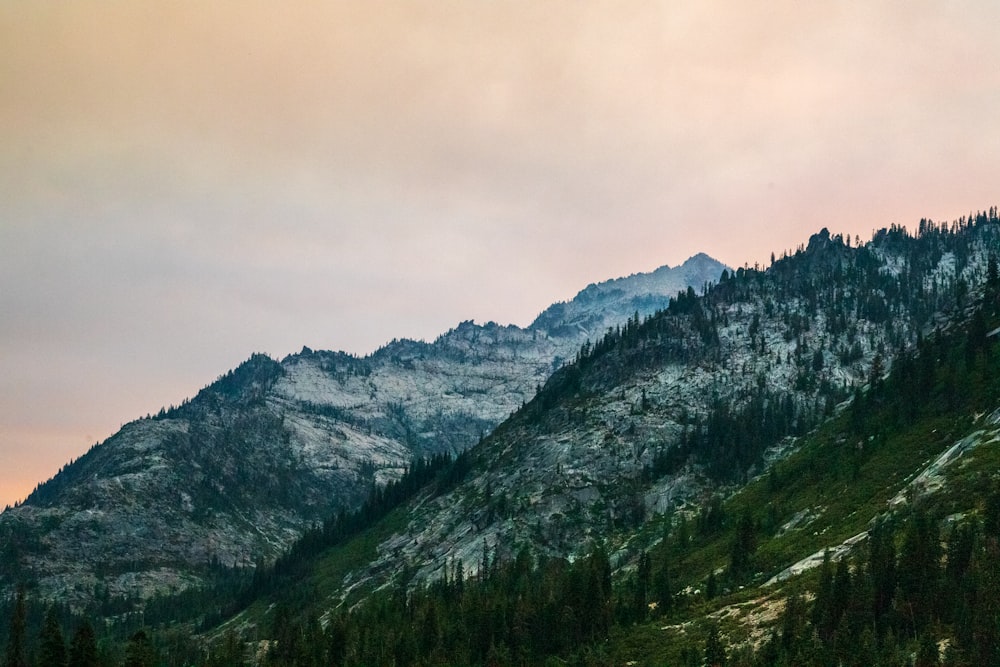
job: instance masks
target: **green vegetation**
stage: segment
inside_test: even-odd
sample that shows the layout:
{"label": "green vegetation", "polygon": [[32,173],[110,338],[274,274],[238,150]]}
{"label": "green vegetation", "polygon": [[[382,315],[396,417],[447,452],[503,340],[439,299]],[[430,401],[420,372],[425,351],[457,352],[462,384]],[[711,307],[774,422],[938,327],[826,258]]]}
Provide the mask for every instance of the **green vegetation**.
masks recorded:
{"label": "green vegetation", "polygon": [[[222,569],[217,586],[147,603],[144,617],[125,615],[97,628],[57,606],[45,609],[16,596],[0,609],[10,621],[4,640],[10,664],[42,664],[63,649],[72,664],[243,665],[267,642],[267,665],[608,664],[673,665],[1000,665],[1000,448],[985,444],[940,473],[941,490],[930,494],[909,486],[915,476],[956,441],[990,425],[983,419],[1000,405],[1000,356],[987,332],[1000,325],[1000,276],[992,257],[983,287],[927,294],[922,276],[949,251],[959,265],[967,259],[954,230],[923,224],[918,240],[895,228],[882,232],[881,244],[910,248],[899,272],[885,272],[870,248],[852,248],[824,231],[809,242],[827,252],[802,252],[775,262],[766,290],[762,272],[743,268],[700,298],[690,291],[675,298],[668,310],[641,323],[638,318],[582,350],[576,363],[561,370],[499,433],[538,424],[556,425],[599,389],[613,387],[635,369],[712,357],[725,304],[751,293],[785,323],[789,342],[800,336],[805,319],[777,304],[794,297],[805,310],[821,308],[832,331],[857,314],[885,326],[890,347],[868,369],[868,385],[851,392],[828,375],[827,354],[857,360],[860,341],[846,342],[840,350],[797,350],[798,393],[771,392],[762,383],[737,405],[717,403],[702,418],[691,417],[679,448],[661,451],[642,475],[646,484],[693,462],[729,487],[691,507],[644,522],[638,531],[618,525],[612,555],[599,543],[575,561],[485,544],[476,570],[449,561],[440,580],[414,587],[405,569],[383,589],[365,585],[345,593],[344,577],[372,561],[380,543],[407,526],[407,504],[455,489],[478,462],[477,452],[416,462],[400,482],[374,489],[357,513],[344,512],[309,531],[288,553],[249,579]],[[946,325],[905,349],[903,331],[945,307],[953,314]],[[761,462],[767,448],[792,437],[796,449],[766,470]],[[816,566],[773,583],[768,581],[802,558],[825,553]],[[993,210],[962,225],[997,225]],[[752,325],[747,333],[755,348],[765,345]],[[79,627],[67,650],[63,629]],[[753,469],[764,473],[742,485]]]}

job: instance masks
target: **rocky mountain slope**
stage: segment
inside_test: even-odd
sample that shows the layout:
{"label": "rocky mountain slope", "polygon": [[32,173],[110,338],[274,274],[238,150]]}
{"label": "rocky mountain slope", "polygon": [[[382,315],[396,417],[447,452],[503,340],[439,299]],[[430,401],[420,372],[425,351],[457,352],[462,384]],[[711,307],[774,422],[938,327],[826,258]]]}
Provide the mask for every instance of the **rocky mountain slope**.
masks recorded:
{"label": "rocky mountain slope", "polygon": [[[480,462],[457,464],[426,486],[421,497],[390,512],[370,514],[354,531],[321,545],[328,531],[304,541],[241,597],[244,609],[204,638],[274,638],[267,653],[270,664],[306,665],[310,656],[321,655],[331,664],[432,664],[755,665],[998,665],[1000,497],[1000,372],[995,330],[1000,324],[1000,275],[993,261],[982,284],[971,283],[961,305],[939,312],[934,329],[895,359],[889,374],[870,373],[866,389],[804,436],[762,475],[668,514],[649,517],[634,525],[593,527],[594,542],[588,547],[486,539],[474,566],[454,557],[425,585],[371,587],[376,581],[427,582],[415,569],[416,561],[369,569],[369,580],[338,577],[387,545],[415,513],[421,519],[411,538],[424,539],[418,528],[442,511],[422,512],[438,498],[456,498],[456,470],[474,482]],[[492,488],[468,508],[491,508],[503,516],[506,500]],[[230,641],[214,645],[238,660],[239,644]],[[580,397],[555,398],[536,418]],[[692,450],[696,467],[710,462]],[[489,516],[480,513],[478,526],[489,526]],[[223,598],[208,596],[215,609]],[[491,436],[477,450],[490,449]],[[395,543],[403,555],[409,545]]]}
{"label": "rocky mountain slope", "polygon": [[824,229],[793,255],[781,258],[765,271],[739,270],[700,296],[692,291],[675,299],[667,310],[640,321],[635,319],[583,350],[575,363],[556,372],[536,397],[472,451],[474,461],[462,484],[444,494],[430,493],[406,509],[406,527],[383,539],[372,562],[349,573],[330,601],[331,607],[391,582],[411,585],[439,580],[459,564],[464,572],[477,572],[486,552],[510,560],[522,547],[542,556],[576,558],[597,542],[626,554],[634,532],[656,513],[695,513],[718,489],[735,488],[796,447],[796,438],[834,413],[863,387],[880,379],[897,357],[940,327],[963,318],[974,293],[997,267],[989,260],[1000,251],[1000,223],[994,213],[947,226],[923,222],[918,237],[896,227],[878,232],[869,244],[854,248]]}
{"label": "rocky mountain slope", "polygon": [[[131,645],[140,626],[156,628],[161,655],[186,650],[190,661],[209,655],[211,664],[720,664],[858,664],[940,664],[995,664],[1000,520],[1000,410],[1000,358],[995,349],[1000,323],[1000,219],[995,209],[945,226],[922,221],[916,236],[894,225],[860,248],[824,230],[765,270],[727,271],[701,295],[691,288],[652,316],[635,315],[581,348],[505,420],[454,461],[417,465],[384,488],[371,485],[364,505],[309,530],[272,567],[217,569],[216,584],[133,606],[112,600],[89,611]],[[289,361],[343,365],[343,384],[365,370],[346,370],[349,359],[306,351],[280,363],[257,356],[188,403],[155,421],[180,420],[192,409],[222,432],[239,422],[263,439],[271,428],[265,417],[277,399],[297,401],[308,414],[347,422],[339,406],[322,404],[288,386]],[[307,496],[292,478],[271,487],[261,478],[259,493],[282,504],[283,493]],[[190,452],[191,474],[216,463],[211,455]],[[31,547],[32,533],[7,527],[7,537]],[[399,437],[421,448],[421,430],[411,428]],[[367,461],[368,481],[393,475]],[[45,486],[34,500],[43,509],[46,494],[67,491]]]}
{"label": "rocky mountain slope", "polygon": [[571,301],[551,307],[527,328],[465,322],[432,342],[394,341],[365,358],[306,349],[279,362],[259,354],[219,379],[183,405],[130,423],[40,487],[22,504],[0,515],[0,584],[9,588],[16,581],[32,581],[43,594],[83,600],[93,595],[144,595],[156,590],[181,588],[201,580],[216,565],[247,567],[273,558],[313,522],[358,504],[373,485],[397,478],[413,458],[443,452],[456,453],[472,445],[533,396],[556,368],[575,355],[583,343],[635,315],[646,316],[668,303],[670,295],[717,280],[725,267],[701,254],[680,266],[590,286]]}
{"label": "rocky mountain slope", "polygon": [[690,287],[699,293],[710,283],[716,282],[721,271],[718,262],[700,252],[678,267],[665,266],[649,273],[640,273],[591,285],[577,294],[573,300],[552,305],[538,316],[529,328],[546,331],[549,335],[565,337],[580,336],[593,340],[601,336],[610,328],[623,324],[622,314],[631,309],[630,315],[639,314],[645,316],[666,308],[671,298]]}

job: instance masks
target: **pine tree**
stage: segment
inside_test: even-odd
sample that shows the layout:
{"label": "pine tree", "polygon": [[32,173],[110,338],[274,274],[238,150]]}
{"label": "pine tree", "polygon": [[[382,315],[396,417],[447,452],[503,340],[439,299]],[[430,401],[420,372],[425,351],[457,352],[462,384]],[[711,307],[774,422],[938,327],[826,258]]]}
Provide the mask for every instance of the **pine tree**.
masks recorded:
{"label": "pine tree", "polygon": [[235,667],[244,664],[243,655],[243,649],[238,636],[234,630],[230,628],[225,633],[222,644],[217,650],[213,651],[206,667]]}
{"label": "pine tree", "polygon": [[95,635],[93,628],[88,621],[84,621],[78,628],[74,634],[70,647],[68,667],[99,667],[98,655]]}
{"label": "pine tree", "polygon": [[654,576],[653,586],[658,608],[661,613],[670,609],[673,605],[672,584],[670,576],[668,564],[665,557],[660,568]]}
{"label": "pine tree", "polygon": [[877,353],[873,359],[869,376],[870,394],[875,396],[881,388],[883,380],[882,377],[885,371],[885,365],[881,354]]}
{"label": "pine tree", "polygon": [[755,523],[751,514],[747,511],[740,516],[736,526],[736,532],[730,555],[730,570],[733,576],[738,579],[742,578],[750,573],[752,563],[751,559],[756,547]]}
{"label": "pine tree", "polygon": [[847,611],[850,605],[852,596],[852,578],[846,557],[839,559],[833,581],[831,606],[834,623],[836,625]]}
{"label": "pine tree", "polygon": [[3,667],[28,667],[26,656],[25,638],[26,626],[26,612],[24,590],[19,588],[16,594],[16,600],[10,623],[7,645],[4,658]]}
{"label": "pine tree", "polygon": [[50,605],[39,638],[39,644],[38,665],[45,667],[65,667],[67,660],[66,645],[59,622],[56,607]]}
{"label": "pine tree", "polygon": [[896,556],[891,527],[883,523],[878,523],[869,532],[869,548],[868,571],[871,581],[874,620],[879,627],[883,627],[891,605],[896,586]]}
{"label": "pine tree", "polygon": [[1000,539],[1000,489],[994,489],[986,498],[983,520],[983,532],[985,537],[989,538]]}
{"label": "pine tree", "polygon": [[634,620],[641,621],[645,619],[648,609],[648,596],[651,580],[651,571],[652,569],[650,557],[644,550],[640,555],[636,574],[633,607]]}
{"label": "pine tree", "polygon": [[709,575],[706,584],[706,592],[705,590],[706,599],[712,600],[718,593],[717,588],[718,586],[714,569]]}
{"label": "pine tree", "polygon": [[151,640],[144,630],[138,630],[129,639],[125,649],[125,667],[152,667],[156,664],[155,653]]}
{"label": "pine tree", "polygon": [[726,661],[726,652],[720,638],[718,626],[714,623],[709,626],[705,647],[705,664],[709,667],[722,667]]}
{"label": "pine tree", "polygon": [[811,621],[813,626],[818,630],[820,638],[824,641],[828,641],[831,628],[833,585],[833,568],[829,550],[825,550],[820,570],[820,577],[815,599],[812,610]]}
{"label": "pine tree", "polygon": [[933,637],[928,633],[923,633],[920,638],[918,652],[914,663],[914,667],[937,667],[939,664],[939,651],[938,646]]}
{"label": "pine tree", "polygon": [[910,630],[915,634],[921,631],[931,617],[937,595],[940,570],[940,547],[937,526],[924,512],[917,510],[907,523],[903,544],[899,555],[897,580],[899,585],[904,615],[909,618],[911,625]]}

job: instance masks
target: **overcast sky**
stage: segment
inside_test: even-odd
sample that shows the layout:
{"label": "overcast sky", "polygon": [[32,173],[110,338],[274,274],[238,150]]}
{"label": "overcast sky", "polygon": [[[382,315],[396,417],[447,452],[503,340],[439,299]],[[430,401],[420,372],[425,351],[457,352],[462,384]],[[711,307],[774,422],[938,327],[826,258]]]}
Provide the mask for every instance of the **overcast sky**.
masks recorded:
{"label": "overcast sky", "polygon": [[11,0],[0,6],[0,508],[126,422],[187,397],[258,350],[279,358],[304,346],[365,354],[393,337],[431,338],[465,318],[525,325],[550,302],[570,298],[587,283],[680,262],[701,250],[733,266],[765,261],[823,227],[868,238],[874,229],[894,222],[914,227],[921,216],[945,221],[1000,202],[1000,50],[996,46],[1000,2],[791,2],[375,1],[344,2]]}

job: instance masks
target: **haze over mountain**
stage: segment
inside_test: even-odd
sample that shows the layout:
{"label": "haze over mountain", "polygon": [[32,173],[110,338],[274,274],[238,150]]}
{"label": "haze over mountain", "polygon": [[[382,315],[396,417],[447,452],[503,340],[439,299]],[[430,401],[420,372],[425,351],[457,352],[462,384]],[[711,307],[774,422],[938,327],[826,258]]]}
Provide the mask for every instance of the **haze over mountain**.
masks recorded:
{"label": "haze over mountain", "polygon": [[[948,224],[921,219],[914,233],[893,224],[860,245],[824,228],[765,268],[724,270],[716,283],[681,291],[650,316],[635,312],[594,339],[584,331],[602,319],[595,302],[623,310],[648,300],[649,274],[588,286],[570,303],[554,305],[529,329],[465,322],[431,342],[394,341],[366,358],[305,349],[280,361],[257,354],[181,406],[132,423],[37,490],[26,504],[0,515],[0,577],[27,585],[34,616],[47,599],[58,598],[102,625],[110,645],[165,656],[208,656],[213,664],[543,664],[556,660],[599,664],[718,664],[729,654],[737,665],[861,663],[921,662],[963,665],[995,664],[1000,654],[995,641],[1000,529],[1000,354],[1000,218],[995,207]],[[579,346],[565,364],[555,359],[572,337]],[[8,599],[0,608],[16,618],[19,603]],[[687,268],[720,266],[697,256]]]}
{"label": "haze over mountain", "polygon": [[179,401],[221,368],[232,368],[252,350],[282,357],[304,345],[366,354],[394,336],[429,340],[461,319],[527,324],[541,305],[566,298],[589,281],[674,263],[702,250],[732,266],[767,264],[770,253],[794,247],[819,228],[867,239],[874,228],[921,218],[951,219],[994,200],[1000,164],[1000,125],[994,121],[1000,54],[992,45],[1000,4],[980,0],[945,5],[932,0],[822,4],[777,0],[764,12],[755,3],[709,0],[695,4],[634,2],[409,2],[197,3],[38,0],[0,3],[0,119],[4,147],[0,154],[0,460],[0,506],[24,497],[35,482],[118,429],[124,419]]}
{"label": "haze over mountain", "polygon": [[861,248],[823,229],[791,256],[783,256],[765,271],[739,269],[705,292],[679,295],[666,310],[609,333],[553,375],[539,393],[467,454],[436,474],[416,473],[409,484],[373,494],[362,510],[312,530],[284,557],[235,594],[224,615],[208,624],[221,652],[223,636],[279,638],[267,655],[280,664],[321,648],[338,664],[445,662],[461,664],[723,664],[755,665],[892,664],[996,664],[1000,533],[1000,390],[995,335],[1000,318],[1000,220],[994,209],[946,225],[921,220],[914,235],[897,226],[880,230]]}
{"label": "haze over mountain", "polygon": [[879,231],[869,244],[856,248],[824,229],[791,257],[783,257],[765,271],[739,270],[700,296],[692,292],[673,301],[670,308],[600,340],[573,364],[556,372],[538,395],[472,452],[472,467],[459,487],[410,506],[406,526],[384,540],[368,569],[348,575],[344,595],[370,577],[375,588],[398,576],[412,577],[408,584],[434,582],[460,563],[465,572],[475,572],[486,548],[512,560],[520,547],[545,557],[581,558],[594,543],[605,544],[618,566],[613,548],[627,542],[652,516],[693,511],[720,488],[737,488],[791,451],[795,441],[831,416],[863,386],[881,378],[897,357],[912,350],[919,339],[964,318],[971,286],[985,283],[989,258],[1000,254],[1000,221],[992,211],[977,218],[979,227],[930,228],[917,239],[896,227]]}
{"label": "haze over mountain", "polygon": [[357,506],[372,487],[398,478],[414,458],[462,452],[532,397],[540,386],[588,340],[596,340],[610,328],[667,307],[672,296],[716,281],[727,267],[700,253],[681,265],[589,286],[571,301],[550,306],[529,328],[464,322],[429,343],[397,339],[365,357],[307,349],[278,361],[257,354],[180,406],[128,424],[32,493],[23,505],[0,514],[0,537],[7,540],[6,583],[27,575],[52,594],[88,597],[98,586],[114,595],[145,594],[193,584],[211,563],[244,567],[271,560],[312,523]]}

